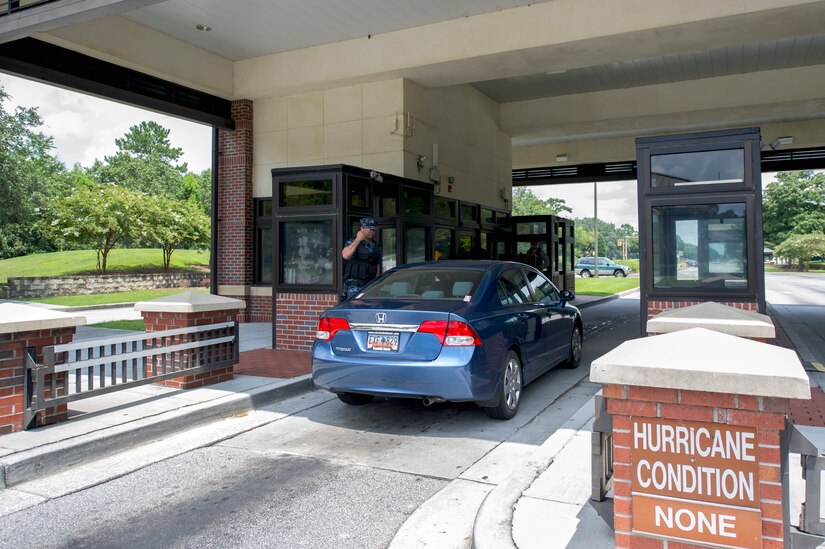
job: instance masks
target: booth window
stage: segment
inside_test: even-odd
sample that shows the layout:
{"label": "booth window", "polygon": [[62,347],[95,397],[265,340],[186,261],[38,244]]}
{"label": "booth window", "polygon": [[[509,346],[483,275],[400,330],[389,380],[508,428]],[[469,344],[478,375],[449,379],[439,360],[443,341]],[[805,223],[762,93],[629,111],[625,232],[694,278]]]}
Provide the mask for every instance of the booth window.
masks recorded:
{"label": "booth window", "polygon": [[363,179],[352,177],[347,178],[348,192],[348,205],[350,208],[370,210],[371,205],[369,187],[369,183]]}
{"label": "booth window", "polygon": [[255,284],[267,284],[272,282],[272,198],[256,199],[255,208]]}
{"label": "booth window", "polygon": [[382,273],[397,266],[398,263],[397,258],[396,246],[397,234],[395,228],[383,228],[379,230],[379,241],[382,248]]}
{"label": "booth window", "polygon": [[470,203],[466,203],[462,202],[460,212],[461,210],[461,220],[462,224],[478,224],[478,209],[477,205]]}
{"label": "booth window", "polygon": [[453,240],[454,231],[452,229],[442,228],[436,228],[434,231],[434,240],[435,244],[434,257],[435,260],[446,260],[452,258]]}
{"label": "booth window", "polygon": [[656,206],[652,207],[653,271],[653,288],[658,289],[692,289],[712,292],[748,289],[747,224],[747,207],[745,203],[723,203],[668,206]]}
{"label": "booth window", "polygon": [[409,188],[403,188],[403,206],[405,215],[430,215],[429,199],[431,193],[421,190]]}
{"label": "booth window", "polygon": [[434,199],[434,215],[441,218],[454,219],[456,218],[456,202],[452,200],[437,196]]}
{"label": "booth window", "polygon": [[333,224],[332,220],[314,220],[310,221],[282,221],[279,225],[279,242],[280,264],[279,280],[281,284],[310,285],[324,285],[331,286],[333,282],[333,268],[335,256],[332,249]]}
{"label": "booth window", "polygon": [[712,185],[744,185],[745,177],[745,161],[743,148],[723,150],[709,150],[701,151],[651,155],[650,160],[651,187],[670,187]]}
{"label": "booth window", "polygon": [[422,227],[406,227],[404,230],[404,239],[405,263],[422,262],[426,260],[426,245],[427,239],[426,228]]}
{"label": "booth window", "polygon": [[541,222],[520,222],[516,224],[516,233],[519,235],[543,235],[547,234],[546,222]]}
{"label": "booth window", "polygon": [[280,195],[279,206],[284,207],[333,206],[333,179],[320,179],[318,180],[280,181],[279,197]]}

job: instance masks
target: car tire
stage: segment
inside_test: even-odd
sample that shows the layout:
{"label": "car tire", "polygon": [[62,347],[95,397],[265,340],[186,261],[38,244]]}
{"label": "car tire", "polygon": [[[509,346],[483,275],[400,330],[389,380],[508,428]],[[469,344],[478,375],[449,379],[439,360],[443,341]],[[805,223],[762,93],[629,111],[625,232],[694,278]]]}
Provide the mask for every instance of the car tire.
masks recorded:
{"label": "car tire", "polygon": [[488,416],[495,419],[508,420],[514,417],[517,413],[523,388],[522,377],[522,366],[516,351],[510,350],[507,354],[502,375],[498,404],[492,407],[484,407],[483,409]]}
{"label": "car tire", "polygon": [[626,275],[624,271],[622,270],[615,270],[614,273],[614,277],[618,278],[622,278],[626,277]]}
{"label": "car tire", "polygon": [[580,274],[581,277],[584,278],[588,278],[592,277],[592,275],[590,271],[585,269],[583,269]]}
{"label": "car tire", "polygon": [[581,327],[579,324],[575,324],[571,337],[570,349],[567,360],[563,364],[563,368],[574,369],[580,365],[582,356],[582,343],[583,339]]}
{"label": "car tire", "polygon": [[370,403],[374,397],[373,395],[368,395],[356,393],[350,393],[347,392],[343,393],[337,393],[337,397],[343,402],[349,405],[362,405]]}

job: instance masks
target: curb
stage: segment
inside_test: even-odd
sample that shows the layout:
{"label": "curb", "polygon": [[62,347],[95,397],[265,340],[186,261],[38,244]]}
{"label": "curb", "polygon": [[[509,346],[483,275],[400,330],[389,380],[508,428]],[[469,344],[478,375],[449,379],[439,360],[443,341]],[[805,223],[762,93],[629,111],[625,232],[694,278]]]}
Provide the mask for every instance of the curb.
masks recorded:
{"label": "curb", "polygon": [[517,469],[501,483],[488,493],[477,512],[472,531],[472,549],[516,549],[512,534],[512,523],[516,506],[523,493],[529,488],[539,476],[551,466],[555,458],[565,446],[595,415],[594,398],[590,398]]}
{"label": "curb", "polygon": [[594,305],[603,303],[617,299],[625,295],[628,295],[634,293],[639,292],[639,288],[634,288],[617,293],[607,296],[603,296],[596,299],[590,300],[577,306],[574,301],[573,303],[578,309],[582,309]]}
{"label": "curb", "polygon": [[54,306],[52,310],[56,310],[66,312],[78,312],[88,310],[119,309],[120,308],[133,307],[136,302],[125,302],[123,303],[104,304],[81,306]]}
{"label": "curb", "polygon": [[15,453],[0,459],[0,490],[40,477],[53,474],[81,463],[99,459],[151,441],[160,439],[240,413],[311,390],[313,386],[311,375],[306,375],[285,381],[280,381],[238,393],[172,410],[124,424],[108,427],[65,440],[46,444],[36,448]]}

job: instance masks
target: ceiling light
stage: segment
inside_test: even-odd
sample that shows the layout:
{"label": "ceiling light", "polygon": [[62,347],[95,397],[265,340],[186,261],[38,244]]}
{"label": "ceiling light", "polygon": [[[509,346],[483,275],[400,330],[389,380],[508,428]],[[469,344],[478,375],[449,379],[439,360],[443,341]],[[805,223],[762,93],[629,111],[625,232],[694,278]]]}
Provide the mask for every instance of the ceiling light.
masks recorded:
{"label": "ceiling light", "polygon": [[564,162],[568,161],[568,154],[557,154],[555,158],[556,161],[559,162]]}
{"label": "ceiling light", "polygon": [[557,75],[566,73],[567,71],[566,69],[562,69],[562,70],[551,71],[544,73],[547,75]]}
{"label": "ceiling light", "polygon": [[776,141],[781,145],[789,145],[793,143],[793,137],[791,136],[787,136],[783,137],[779,137]]}
{"label": "ceiling light", "polygon": [[195,26],[196,30],[202,31],[204,32],[208,32],[212,30],[212,27],[209,26],[204,24],[196,24]]}

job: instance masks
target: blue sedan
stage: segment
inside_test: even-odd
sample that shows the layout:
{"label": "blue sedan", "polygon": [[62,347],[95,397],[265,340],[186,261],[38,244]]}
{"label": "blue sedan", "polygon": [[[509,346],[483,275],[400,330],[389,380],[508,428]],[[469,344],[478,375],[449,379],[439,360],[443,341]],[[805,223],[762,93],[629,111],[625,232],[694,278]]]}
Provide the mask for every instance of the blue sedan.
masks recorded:
{"label": "blue sedan", "polygon": [[425,405],[442,401],[475,402],[492,418],[509,419],[516,415],[524,386],[555,366],[578,367],[582,353],[582,323],[579,311],[568,303],[574,297],[571,291],[561,292],[538,270],[521,263],[497,261],[440,261],[405,265],[392,269],[372,282],[353,298],[326,311],[321,315],[312,352],[312,374],[315,385],[335,393],[341,401],[352,405],[366,404],[376,396],[422,399]]}

